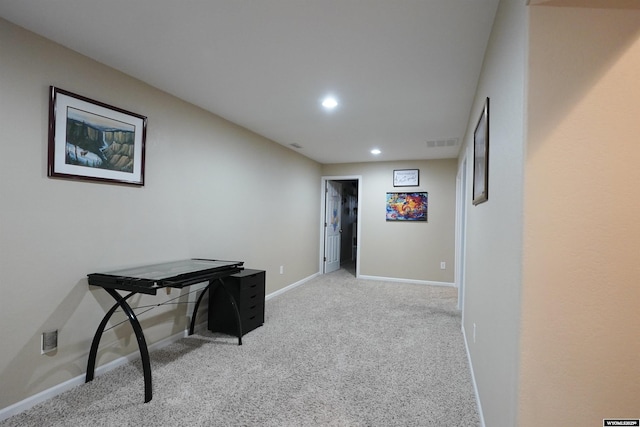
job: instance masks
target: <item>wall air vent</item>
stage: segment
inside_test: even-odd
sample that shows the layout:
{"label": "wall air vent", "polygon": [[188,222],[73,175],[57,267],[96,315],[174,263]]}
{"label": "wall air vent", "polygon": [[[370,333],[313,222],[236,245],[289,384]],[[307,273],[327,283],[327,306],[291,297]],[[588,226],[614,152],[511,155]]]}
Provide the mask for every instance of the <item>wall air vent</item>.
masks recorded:
{"label": "wall air vent", "polygon": [[445,139],[431,140],[426,141],[427,146],[428,148],[445,147],[453,147],[457,146],[459,142],[459,138],[449,138]]}

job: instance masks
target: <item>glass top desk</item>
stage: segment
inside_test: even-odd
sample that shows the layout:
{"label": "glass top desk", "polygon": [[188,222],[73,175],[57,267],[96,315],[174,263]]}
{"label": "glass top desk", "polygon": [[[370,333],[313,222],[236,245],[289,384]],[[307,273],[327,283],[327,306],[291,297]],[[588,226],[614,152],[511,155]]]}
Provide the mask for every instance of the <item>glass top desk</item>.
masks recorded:
{"label": "glass top desk", "polygon": [[[144,334],[136,315],[127,300],[134,295],[141,294],[157,295],[157,289],[168,288],[180,288],[204,282],[209,282],[197,299],[192,313],[189,331],[189,335],[193,334],[194,330],[197,311],[204,296],[211,286],[221,286],[235,312],[237,324],[238,344],[241,345],[242,329],[241,320],[237,305],[232,295],[225,286],[223,279],[242,270],[243,262],[202,259],[191,259],[143,266],[102,273],[95,273],[87,275],[89,285],[101,287],[115,299],[116,303],[105,315],[97,329],[92,342],[87,367],[86,382],[92,381],[94,377],[97,352],[102,335],[111,317],[119,307],[125,312],[134,331],[137,340],[142,362],[145,387],[145,402],[149,402],[152,398],[152,384],[149,354]],[[117,291],[124,291],[129,293],[123,296]]]}

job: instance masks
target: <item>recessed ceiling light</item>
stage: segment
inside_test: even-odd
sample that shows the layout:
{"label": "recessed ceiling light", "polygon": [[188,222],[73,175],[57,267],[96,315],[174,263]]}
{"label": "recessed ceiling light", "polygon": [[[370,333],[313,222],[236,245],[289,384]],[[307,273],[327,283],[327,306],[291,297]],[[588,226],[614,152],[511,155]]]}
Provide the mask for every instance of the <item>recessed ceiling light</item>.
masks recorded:
{"label": "recessed ceiling light", "polygon": [[338,106],[338,102],[336,98],[332,96],[327,96],[327,97],[323,99],[322,104],[323,107],[328,110],[332,110],[336,108]]}
{"label": "recessed ceiling light", "polygon": [[371,154],[377,155],[381,154],[381,150],[377,149],[373,149],[369,152],[371,152]]}

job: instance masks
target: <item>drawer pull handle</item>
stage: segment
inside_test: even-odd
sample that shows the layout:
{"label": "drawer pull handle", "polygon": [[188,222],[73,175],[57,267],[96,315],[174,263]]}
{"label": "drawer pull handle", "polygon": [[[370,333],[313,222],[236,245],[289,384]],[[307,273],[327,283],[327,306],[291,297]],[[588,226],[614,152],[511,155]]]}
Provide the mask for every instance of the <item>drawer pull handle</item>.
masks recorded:
{"label": "drawer pull handle", "polygon": [[248,319],[251,320],[252,320],[256,318],[256,316],[253,316]]}
{"label": "drawer pull handle", "polygon": [[254,305],[250,307],[250,309],[254,309],[258,306],[256,305]]}

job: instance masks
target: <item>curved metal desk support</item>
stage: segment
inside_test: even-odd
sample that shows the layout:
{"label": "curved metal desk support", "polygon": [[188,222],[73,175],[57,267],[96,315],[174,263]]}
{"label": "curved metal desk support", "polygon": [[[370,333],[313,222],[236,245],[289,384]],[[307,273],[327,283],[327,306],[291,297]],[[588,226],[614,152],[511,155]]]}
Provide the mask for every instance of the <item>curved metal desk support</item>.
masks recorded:
{"label": "curved metal desk support", "polygon": [[118,307],[122,308],[127,315],[135,334],[141,356],[145,387],[145,403],[149,402],[152,398],[152,381],[149,352],[143,332],[138,319],[126,300],[137,293],[132,292],[123,297],[116,290],[108,288],[104,288],[117,302],[106,314],[102,320],[95,334],[92,342],[88,361],[86,377],[86,382],[92,381],[94,377],[95,367],[97,352],[102,335],[107,324],[111,317]]}
{"label": "curved metal desk support", "polygon": [[192,313],[189,331],[189,335],[193,335],[195,329],[195,325],[197,313],[201,302],[204,296],[209,289],[211,284],[210,280],[207,285],[203,290],[197,299]]}
{"label": "curved metal desk support", "polygon": [[241,318],[237,304],[233,296],[228,290],[225,285],[223,280],[219,278],[212,291],[211,289],[212,281],[209,281],[209,283],[203,290],[196,302],[193,311],[189,331],[189,335],[192,335],[194,332],[197,313],[200,304],[203,298],[207,291],[209,291],[211,295],[217,286],[221,285],[224,292],[227,296],[233,308],[234,313],[235,313],[238,337],[238,345],[242,345],[242,329]]}
{"label": "curved metal desk support", "polygon": [[[152,399],[152,382],[149,352],[142,328],[133,310],[127,301],[132,296],[136,294],[156,295],[158,289],[165,288],[181,288],[199,283],[209,282],[198,298],[193,311],[189,331],[189,335],[194,333],[196,314],[204,295],[215,281],[221,284],[236,314],[239,345],[241,345],[242,328],[240,314],[236,303],[233,297],[226,288],[222,279],[238,272],[242,269],[243,262],[202,259],[191,259],[151,265],[116,271],[108,273],[95,273],[87,275],[89,285],[100,286],[114,298],[116,303],[104,316],[95,334],[92,342],[87,365],[86,382],[92,381],[94,377],[97,354],[101,338],[108,322],[119,307],[125,312],[134,331],[140,352],[144,376],[145,388],[145,403]],[[124,296],[120,295],[118,291],[130,292]]]}
{"label": "curved metal desk support", "polygon": [[237,304],[233,296],[228,290],[222,279],[218,279],[219,284],[222,288],[224,292],[227,296],[233,308],[235,314],[237,327],[238,339],[238,345],[242,345],[242,330],[241,317],[238,308]]}
{"label": "curved metal desk support", "polygon": [[[95,334],[91,346],[87,366],[86,378],[85,382],[91,382],[94,378],[95,368],[97,353],[103,332],[111,317],[119,307],[125,312],[134,331],[140,352],[144,378],[145,390],[145,403],[149,402],[152,398],[152,379],[149,353],[144,334],[140,324],[133,310],[127,302],[130,297],[139,292],[131,292],[124,296],[120,295],[115,289],[108,288],[104,288],[116,301],[112,308],[106,313],[98,327]],[[237,304],[231,293],[227,289],[222,278],[218,278],[214,287],[221,286],[233,308],[236,318],[238,337],[238,345],[242,345],[242,328],[241,319]],[[204,289],[198,298],[194,307],[190,324],[189,335],[194,334],[195,322],[199,306],[206,292],[210,290],[213,280],[209,280],[208,284]]]}

